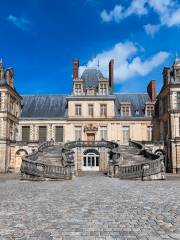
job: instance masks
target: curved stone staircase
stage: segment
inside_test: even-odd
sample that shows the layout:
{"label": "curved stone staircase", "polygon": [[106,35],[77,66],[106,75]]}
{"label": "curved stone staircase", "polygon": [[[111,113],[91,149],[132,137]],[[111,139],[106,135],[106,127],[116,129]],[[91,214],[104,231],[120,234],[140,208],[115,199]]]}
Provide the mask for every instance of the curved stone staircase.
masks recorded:
{"label": "curved stone staircase", "polygon": [[162,156],[159,156],[151,153],[144,149],[142,145],[136,142],[130,141],[130,146],[125,146],[119,145],[115,142],[103,141],[90,142],[80,141],[69,142],[63,145],[61,144],[55,144],[51,141],[43,144],[39,146],[38,150],[29,155],[23,156],[22,159],[21,171],[22,173],[23,179],[59,179],[63,180],[68,179],[72,179],[74,175],[74,166],[75,162],[73,149],[77,147],[104,147],[109,149],[108,176],[113,177],[117,177],[122,179],[139,178],[143,180],[158,179],[164,179],[164,175],[163,160]]}

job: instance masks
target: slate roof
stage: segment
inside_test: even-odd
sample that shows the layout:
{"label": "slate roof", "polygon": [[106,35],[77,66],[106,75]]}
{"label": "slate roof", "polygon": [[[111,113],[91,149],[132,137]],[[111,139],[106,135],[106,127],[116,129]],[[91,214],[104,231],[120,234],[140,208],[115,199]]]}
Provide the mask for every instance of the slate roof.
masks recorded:
{"label": "slate roof", "polygon": [[[120,117],[120,103],[123,102],[130,102],[131,104],[131,116],[134,117],[144,117],[144,113],[145,103],[149,101],[151,101],[149,95],[146,93],[122,93],[118,94],[115,94],[116,99],[115,101],[116,113],[116,117]],[[139,114],[136,113],[140,112],[139,113]]]}
{"label": "slate roof", "polygon": [[[21,114],[21,118],[64,118],[67,116],[67,112],[66,105],[67,104],[66,97],[69,95],[58,94],[52,95],[54,94],[50,95],[46,94],[48,95],[22,95],[23,99],[22,103],[23,105],[22,113]],[[138,93],[140,94],[133,93],[122,93],[118,94],[115,94],[115,114],[116,118],[121,118],[120,113],[120,103],[123,102],[130,102],[131,104],[132,113],[132,117],[144,117],[144,112],[143,110],[146,102],[151,100],[150,99],[147,93]],[[140,114],[136,114],[136,110],[138,110]]]}
{"label": "slate roof", "polygon": [[22,103],[23,107],[21,115],[21,118],[62,118],[66,117],[66,99],[67,95],[59,94],[50,95],[46,94],[48,95],[22,95],[23,99]]}
{"label": "slate roof", "polygon": [[103,75],[100,70],[94,69],[90,69],[86,68],[81,77],[84,81],[84,89],[88,88],[89,87],[93,87],[97,88],[98,86],[98,82],[100,78],[104,78]]}

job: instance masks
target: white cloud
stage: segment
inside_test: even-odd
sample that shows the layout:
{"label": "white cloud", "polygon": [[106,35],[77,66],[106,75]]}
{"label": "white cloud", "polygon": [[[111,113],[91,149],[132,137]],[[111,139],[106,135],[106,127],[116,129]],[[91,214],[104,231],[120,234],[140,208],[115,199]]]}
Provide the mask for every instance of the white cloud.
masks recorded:
{"label": "white cloud", "polygon": [[160,27],[160,25],[156,25],[148,24],[144,26],[144,28],[147,34],[152,36],[152,38],[155,34],[156,33],[159,31]]}
{"label": "white cloud", "polygon": [[[92,68],[96,68],[97,66],[97,61],[99,61],[101,70],[104,75],[104,76],[108,76],[108,64],[111,58],[115,60],[114,70],[115,78],[115,82],[118,83],[134,77],[137,76],[144,76],[151,72],[152,70],[160,65],[168,58],[169,54],[170,53],[164,52],[159,52],[155,54],[149,58],[145,60],[142,60],[138,55],[141,51],[141,47],[138,46],[131,42],[120,42],[116,44],[110,50],[104,51],[102,52],[97,55],[96,59],[93,59],[88,62],[87,67]],[[80,66],[80,73],[82,74],[86,67],[84,66]]]}
{"label": "white cloud", "polygon": [[30,28],[30,22],[27,18],[23,17],[17,18],[19,17],[15,17],[14,15],[9,15],[7,19],[7,20],[13,24],[20,29],[24,31],[28,31]]}
{"label": "white cloud", "polygon": [[146,2],[146,0],[133,0],[131,4],[124,13],[124,17],[127,17],[133,14],[140,15],[144,15],[148,13],[148,12],[145,6]]}
{"label": "white cloud", "polygon": [[152,36],[161,28],[159,27],[164,25],[169,27],[176,26],[180,25],[180,6],[179,1],[173,0],[132,0],[130,6],[125,9],[120,5],[116,5],[113,10],[108,13],[105,9],[101,12],[101,17],[104,22],[108,22],[113,21],[117,23],[118,23],[122,20],[134,14],[137,15],[141,16],[147,14],[152,10],[159,16],[159,23],[155,25],[150,24],[150,23],[144,26],[146,32]]}
{"label": "white cloud", "polygon": [[119,23],[122,19],[126,18],[131,15],[134,14],[138,15],[142,15],[147,14],[147,10],[144,5],[145,5],[146,0],[133,0],[132,4],[127,9],[123,9],[122,5],[115,5],[114,9],[112,10],[108,13],[107,10],[104,9],[101,13],[100,15],[103,21],[105,22],[116,21],[114,22]]}
{"label": "white cloud", "polygon": [[121,5],[116,5],[113,10],[108,13],[106,10],[103,10],[101,13],[101,17],[104,22],[107,22],[114,21],[118,23],[123,18],[122,13],[123,9]]}

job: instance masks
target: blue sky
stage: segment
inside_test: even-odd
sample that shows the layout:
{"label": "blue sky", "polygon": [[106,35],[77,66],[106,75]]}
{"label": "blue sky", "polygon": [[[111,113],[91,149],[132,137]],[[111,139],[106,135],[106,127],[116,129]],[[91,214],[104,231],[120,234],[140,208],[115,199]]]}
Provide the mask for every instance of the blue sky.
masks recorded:
{"label": "blue sky", "polygon": [[126,0],[68,0],[64,1],[58,0],[0,0],[0,56],[3,59],[5,67],[13,66],[15,73],[16,90],[22,94],[37,93],[70,93],[72,86],[72,62],[74,58],[78,58],[81,64],[80,71],[82,72],[86,64],[89,67],[96,67],[99,60],[101,71],[107,76],[108,62],[111,58],[115,58],[115,92],[145,92],[147,83],[152,79],[157,79],[157,89],[160,89],[162,82],[162,72],[163,66],[171,66],[174,60],[176,51],[180,54],[180,0],[134,0],[130,1]]}

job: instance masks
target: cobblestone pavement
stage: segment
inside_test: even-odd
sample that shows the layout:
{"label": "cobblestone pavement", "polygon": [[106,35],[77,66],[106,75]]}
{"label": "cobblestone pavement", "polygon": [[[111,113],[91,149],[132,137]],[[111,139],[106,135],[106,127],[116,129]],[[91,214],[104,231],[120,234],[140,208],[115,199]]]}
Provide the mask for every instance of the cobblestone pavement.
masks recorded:
{"label": "cobblestone pavement", "polygon": [[87,175],[74,179],[73,181],[25,182],[21,182],[17,178],[13,179],[0,178],[0,240],[64,240],[85,240],[104,239],[109,240],[114,239],[145,240],[176,239],[180,240],[180,178],[176,178],[164,181],[156,181],[146,182],[114,179],[98,175]]}

